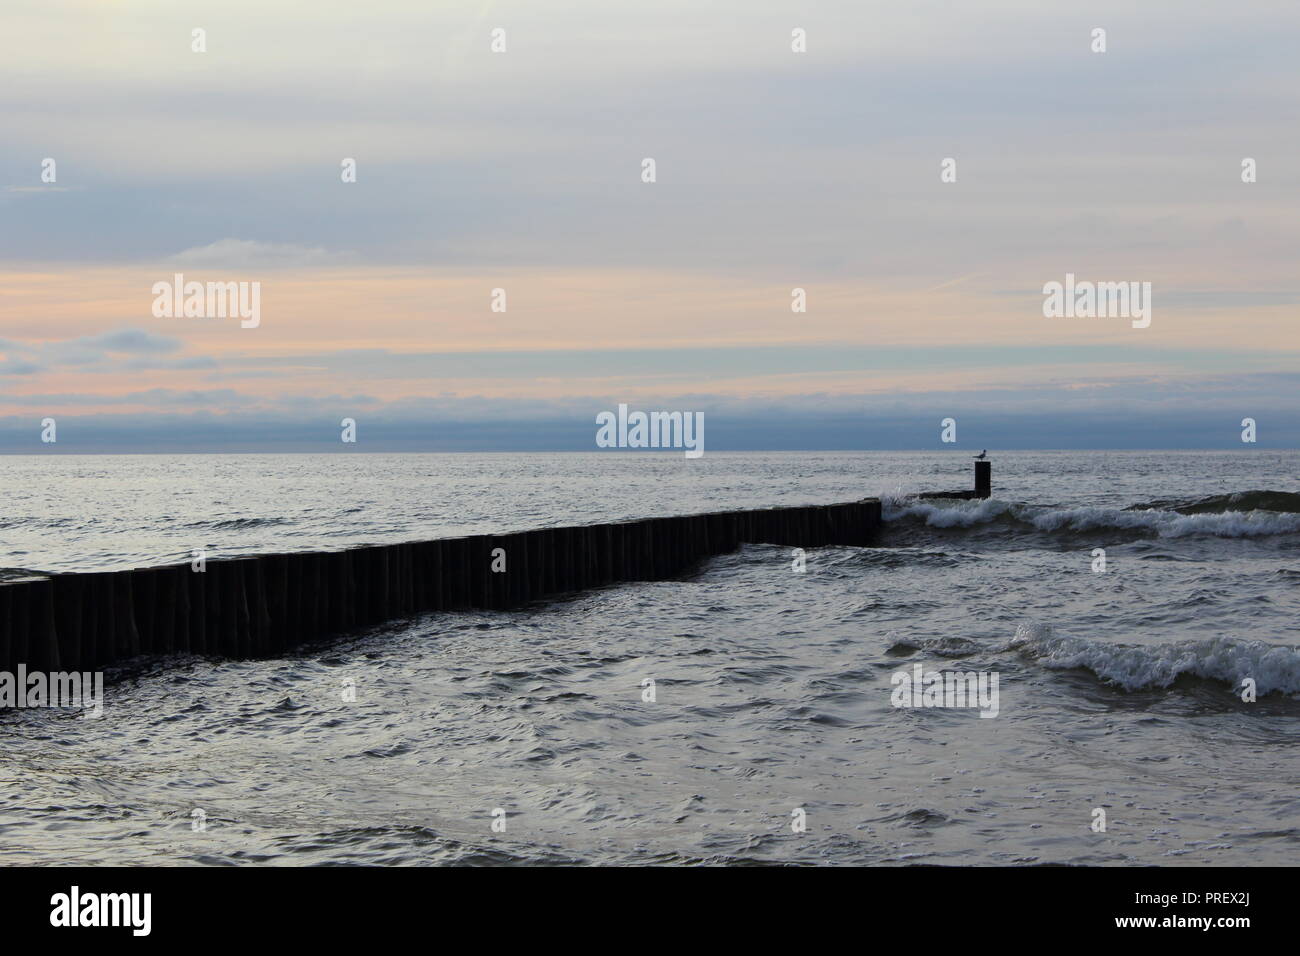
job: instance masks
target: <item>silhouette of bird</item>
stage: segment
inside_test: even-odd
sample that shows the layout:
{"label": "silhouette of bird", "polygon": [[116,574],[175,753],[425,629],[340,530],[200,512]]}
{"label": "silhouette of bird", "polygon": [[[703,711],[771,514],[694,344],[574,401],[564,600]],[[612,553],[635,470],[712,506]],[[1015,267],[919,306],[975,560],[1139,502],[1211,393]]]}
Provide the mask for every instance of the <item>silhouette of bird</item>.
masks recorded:
{"label": "silhouette of bird", "polygon": [[983,449],[979,455],[973,456],[977,460],[982,460],[986,458],[987,453],[987,449]]}

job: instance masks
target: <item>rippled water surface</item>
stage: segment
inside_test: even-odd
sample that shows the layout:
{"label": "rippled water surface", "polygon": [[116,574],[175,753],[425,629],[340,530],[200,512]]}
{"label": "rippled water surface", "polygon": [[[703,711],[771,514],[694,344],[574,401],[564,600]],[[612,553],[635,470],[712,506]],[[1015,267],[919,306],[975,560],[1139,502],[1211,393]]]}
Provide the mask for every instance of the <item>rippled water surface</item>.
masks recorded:
{"label": "rippled water surface", "polygon": [[[317,548],[751,505],[840,501],[885,494],[888,524],[874,547],[812,549],[796,574],[790,549],[750,544],[673,581],[613,586],[517,611],[422,616],[273,661],[179,659],[133,666],[110,685],[104,718],[37,710],[0,715],[0,862],[217,863],[627,862],[1294,864],[1300,841],[1300,454],[1008,453],[996,457],[991,501],[916,501],[908,493],[969,486],[969,459],[959,454],[716,454],[694,461],[671,455],[36,456],[0,458],[0,567],[75,571],[178,560],[197,547],[218,554]],[[914,665],[998,674],[999,714],[990,720],[969,709],[892,707],[891,674]],[[793,809],[807,812],[807,833],[791,832]],[[1257,683],[1258,701],[1238,697],[1245,678]],[[1107,811],[1106,832],[1091,831],[1096,807]],[[1094,573],[1095,549],[1105,549],[1106,573]],[[492,831],[495,809],[505,810],[505,832]]]}

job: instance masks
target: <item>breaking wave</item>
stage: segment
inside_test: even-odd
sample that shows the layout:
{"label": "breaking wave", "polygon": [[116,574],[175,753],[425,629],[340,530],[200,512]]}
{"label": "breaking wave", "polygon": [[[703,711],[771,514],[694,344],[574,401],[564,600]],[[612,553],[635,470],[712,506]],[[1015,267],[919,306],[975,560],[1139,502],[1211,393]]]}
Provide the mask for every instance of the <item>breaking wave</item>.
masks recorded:
{"label": "breaking wave", "polygon": [[[882,502],[885,521],[918,521],[935,528],[966,528],[1000,522],[1009,526],[1050,533],[1085,532],[1120,530],[1171,538],[1199,535],[1226,537],[1256,537],[1300,532],[1300,511],[1280,511],[1263,509],[1214,511],[1207,507],[1190,513],[1170,508],[1136,506],[1126,509],[1091,506],[1051,509],[992,499],[929,501],[889,499]],[[1221,496],[1217,501],[1229,501],[1235,496]]]}
{"label": "breaking wave", "polygon": [[1179,676],[1187,675],[1223,682],[1237,689],[1245,678],[1253,678],[1260,695],[1276,691],[1285,694],[1300,694],[1300,648],[1220,637],[1195,641],[1184,641],[1148,646],[1113,644],[1054,634],[1049,624],[1020,624],[1006,648],[1020,650],[1050,669],[1086,668],[1103,680],[1129,690],[1169,687]]}
{"label": "breaking wave", "polygon": [[1249,537],[1300,532],[1300,514],[1284,514],[1261,510],[1190,514],[1154,509],[1132,511],[1095,507],[1079,507],[1070,509],[1054,510],[1032,517],[1032,523],[1041,531],[1085,531],[1113,529],[1150,531],[1161,537],[1182,537],[1192,535],[1209,535],[1223,537]]}
{"label": "breaking wave", "polygon": [[1293,514],[1300,513],[1300,494],[1268,490],[1252,490],[1208,497],[1188,502],[1172,501],[1158,501],[1147,504],[1133,506],[1133,509],[1166,509],[1185,514],[1221,513],[1231,511],[1254,511],[1259,510]]}

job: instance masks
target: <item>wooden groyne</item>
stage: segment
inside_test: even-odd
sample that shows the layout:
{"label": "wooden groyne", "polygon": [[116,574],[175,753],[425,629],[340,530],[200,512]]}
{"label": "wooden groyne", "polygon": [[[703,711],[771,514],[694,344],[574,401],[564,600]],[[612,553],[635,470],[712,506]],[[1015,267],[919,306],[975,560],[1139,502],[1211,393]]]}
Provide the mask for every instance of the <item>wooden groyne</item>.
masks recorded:
{"label": "wooden groyne", "polygon": [[930,492],[922,493],[918,496],[923,499],[950,498],[970,500],[975,499],[986,499],[991,497],[991,461],[987,459],[974,460],[974,488],[970,490],[960,490],[940,492]]}
{"label": "wooden groyne", "polygon": [[708,557],[733,551],[743,542],[805,547],[869,544],[882,519],[879,499],[851,503],[724,512],[364,547],[340,551],[267,554],[189,564],[116,571],[40,575],[0,582],[0,671],[87,671],[139,656],[185,653],[235,658],[269,657],[304,643],[427,612],[513,608],[541,598],[619,582],[662,580],[680,574]]}

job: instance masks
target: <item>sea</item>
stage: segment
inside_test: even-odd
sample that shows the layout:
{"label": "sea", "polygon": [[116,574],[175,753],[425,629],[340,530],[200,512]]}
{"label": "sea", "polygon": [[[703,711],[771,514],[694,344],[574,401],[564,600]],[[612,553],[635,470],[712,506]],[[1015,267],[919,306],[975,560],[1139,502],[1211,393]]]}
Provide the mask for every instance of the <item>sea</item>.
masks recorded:
{"label": "sea", "polygon": [[[102,717],[74,709],[14,709],[0,714],[0,864],[737,865],[1295,865],[1300,832],[1300,452],[1229,452],[1030,451],[993,453],[993,496],[986,500],[920,499],[918,493],[972,487],[970,452],[667,453],[0,456],[0,574],[114,569],[262,552],[321,549],[725,509],[882,498],[886,523],[871,546],[809,548],[745,545],[670,580],[605,586],[510,611],[423,614],[262,661],[179,657],[134,661],[109,673]],[[910,680],[934,673],[981,675],[997,694],[995,711],[904,692]]]}

